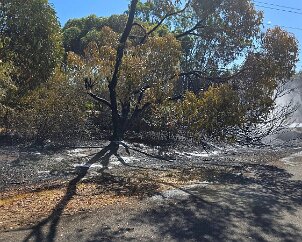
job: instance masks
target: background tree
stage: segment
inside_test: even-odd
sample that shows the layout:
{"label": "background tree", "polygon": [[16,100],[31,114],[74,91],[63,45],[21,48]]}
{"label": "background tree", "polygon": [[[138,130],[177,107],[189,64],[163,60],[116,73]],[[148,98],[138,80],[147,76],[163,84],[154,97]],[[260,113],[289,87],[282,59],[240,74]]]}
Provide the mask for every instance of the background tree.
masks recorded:
{"label": "background tree", "polygon": [[68,74],[58,69],[57,69],[52,77],[47,82],[42,84],[27,95],[21,98],[20,105],[13,121],[14,128],[25,138],[34,141],[35,144],[39,145],[44,144],[46,140],[60,144],[68,143],[70,144],[74,143],[82,136],[86,117],[87,119],[85,103],[87,99],[81,83],[76,83],[70,80]]}
{"label": "background tree", "polygon": [[[172,106],[168,101],[175,101],[177,96],[181,98],[186,90],[192,90],[197,97],[191,99],[190,105],[197,105],[198,120],[204,120],[203,125],[194,126],[199,133],[204,129],[213,134],[223,134],[224,128],[237,126],[241,129],[244,124],[256,124],[264,121],[274,105],[274,91],[280,82],[283,82],[292,75],[297,58],[297,44],[295,38],[279,28],[270,30],[265,34],[261,33],[262,13],[256,11],[252,2],[248,0],[242,1],[237,0],[213,1],[148,1],[144,3],[132,0],[128,12],[128,19],[123,15],[102,19],[102,24],[89,30],[85,29],[81,38],[81,47],[83,51],[79,55],[69,54],[71,60],[79,62],[73,65],[75,70],[82,70],[76,74],[85,77],[86,87],[90,96],[110,109],[112,114],[113,136],[115,140],[122,139],[124,133],[137,115],[138,111],[142,114],[147,108],[152,106],[154,115],[148,116],[152,120],[158,115],[165,115],[161,111],[168,110],[162,105]],[[222,112],[227,101],[230,106],[231,118]],[[71,22],[64,27],[66,31],[76,25]],[[81,19],[84,23],[90,19]],[[119,25],[113,24],[119,19]],[[125,26],[122,32],[120,26]],[[218,115],[209,115],[211,112]],[[182,116],[182,121],[187,117]],[[196,100],[196,104],[191,103]]]}
{"label": "background tree", "polygon": [[12,80],[19,87],[19,92],[24,93],[35,88],[47,80],[52,75],[55,68],[61,60],[63,52],[60,28],[55,12],[49,4],[47,0],[30,0],[26,2],[19,0],[3,0],[0,4],[0,34],[7,40],[1,50],[1,58],[4,62],[9,61],[18,69],[18,75],[13,75]]}
{"label": "background tree", "polygon": [[[123,61],[119,67],[118,82],[115,88],[115,92],[118,111],[118,130],[117,138],[122,138],[124,133],[141,114],[154,103],[162,103],[167,97],[167,95],[173,95],[173,85],[176,78],[171,78],[171,74],[176,76],[178,70],[180,50],[180,45],[172,35],[167,35],[162,37],[156,36],[151,37],[145,44],[137,45],[136,41],[127,40],[127,53],[124,54]],[[118,34],[108,27],[103,27],[99,34],[101,38],[97,41],[91,42],[85,50],[83,57],[70,52],[68,55],[68,65],[76,80],[86,78],[86,87],[90,96],[97,101],[104,105],[112,111],[112,106],[110,101],[110,92],[108,92],[108,85],[109,84],[115,69],[115,55],[118,48]],[[95,92],[99,93],[96,96]]]}
{"label": "background tree", "polygon": [[[280,28],[269,29],[266,33],[261,33],[262,13],[255,10],[251,0],[218,0],[212,1],[182,0],[151,0],[143,2],[136,0],[130,1],[129,9],[123,14],[106,17],[89,16],[85,18],[69,20],[64,27],[62,36],[54,11],[46,0],[30,0],[25,7],[20,0],[3,0],[0,5],[0,17],[1,117],[4,122],[14,124],[22,134],[35,134],[37,140],[41,141],[49,138],[62,137],[65,126],[64,120],[70,122],[76,119],[81,125],[86,118],[87,110],[96,107],[103,112],[99,116],[100,120],[111,120],[109,125],[113,131],[112,140],[122,140],[126,131],[138,124],[143,116],[148,129],[173,131],[186,130],[200,136],[231,137],[267,121],[274,107],[279,87],[285,84],[294,72],[298,49],[295,38]],[[18,110],[19,116],[15,115],[15,122],[7,122],[7,115],[13,109]],[[82,96],[83,90],[78,84],[84,81],[87,94],[92,98],[87,100]],[[61,61],[63,56],[62,37],[66,52],[64,65]],[[47,117],[41,114],[42,110],[46,110]],[[70,137],[72,132],[66,132],[66,137]]]}
{"label": "background tree", "polygon": [[64,51],[62,43],[62,38],[61,29],[54,10],[47,0],[30,0],[25,2],[18,0],[3,0],[0,4],[0,65],[1,95],[0,99],[1,103],[1,127],[5,127],[6,130],[10,129],[22,137],[33,139],[38,143],[42,143],[48,139],[61,142],[75,136],[82,127],[84,121],[85,111],[85,101],[81,97],[81,93],[84,93],[84,86],[79,87],[68,74],[68,73],[61,68]]}

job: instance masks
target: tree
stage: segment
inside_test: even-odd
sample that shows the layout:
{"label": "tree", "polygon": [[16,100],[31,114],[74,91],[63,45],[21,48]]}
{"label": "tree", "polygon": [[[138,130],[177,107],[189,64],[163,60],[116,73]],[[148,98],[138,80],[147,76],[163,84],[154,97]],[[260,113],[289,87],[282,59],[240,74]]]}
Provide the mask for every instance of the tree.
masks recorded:
{"label": "tree", "polygon": [[53,74],[55,68],[61,60],[63,54],[62,39],[60,28],[55,12],[47,0],[30,0],[25,2],[20,0],[3,0],[0,4],[0,33],[6,40],[0,54],[2,61],[7,62],[11,62],[14,67],[18,70],[18,75],[12,75],[12,80],[18,87],[20,93],[24,93],[37,87],[42,83],[47,81],[49,77]]}
{"label": "tree", "polygon": [[67,142],[70,143],[75,141],[77,137],[82,134],[83,128],[86,118],[86,110],[85,105],[87,98],[83,90],[83,86],[71,81],[67,73],[57,68],[54,75],[47,82],[42,84],[19,101],[20,106],[13,121],[14,128],[17,130],[20,135],[27,139],[33,140],[35,144],[41,145],[47,140],[62,144]]}
{"label": "tree", "polygon": [[[15,100],[14,95],[17,89],[16,85],[14,83],[11,78],[13,73],[17,75],[17,70],[13,66],[11,61],[4,61],[2,55],[0,55],[0,124],[1,124],[6,128],[4,129],[8,129],[9,125],[8,115],[12,112],[12,107]],[[2,36],[0,38],[0,53],[3,53],[3,49],[8,39]],[[7,57],[8,56],[12,55],[12,53],[6,53]]]}
{"label": "tree", "polygon": [[[256,11],[253,4],[250,0],[184,1],[175,1],[169,0],[161,1],[155,0],[142,3],[137,0],[132,0],[129,6],[127,22],[120,21],[120,26],[124,23],[124,30],[120,33],[118,29],[110,26],[104,22],[104,26],[89,31],[81,38],[85,46],[82,56],[69,53],[70,67],[85,80],[85,85],[88,93],[93,99],[109,108],[111,112],[113,131],[112,140],[117,141],[123,139],[124,134],[131,124],[149,108],[167,104],[183,97],[182,93],[188,89],[187,83],[203,83],[193,90],[197,98],[191,98],[204,108],[200,118],[207,121],[202,122],[207,129],[214,133],[215,129],[247,123],[261,122],[273,107],[274,99],[272,95],[277,85],[292,74],[297,58],[297,44],[295,38],[281,29],[273,29],[264,34],[260,30],[262,19],[262,13]],[[224,120],[227,116],[219,112],[210,119],[203,119],[214,110],[223,110],[226,101],[232,103],[236,100],[237,106],[231,106],[230,110],[235,113],[230,119]],[[176,81],[181,83],[182,89],[177,88]],[[282,50],[274,43],[282,44]],[[205,124],[212,121],[216,125]],[[124,19],[125,15],[120,16],[119,20]],[[158,31],[162,28],[167,31]]]}
{"label": "tree", "polygon": [[65,25],[63,29],[64,42],[64,46],[66,51],[71,51],[77,54],[84,54],[84,50],[89,42],[94,41],[99,38],[98,33],[104,26],[110,27],[114,32],[121,33],[125,24],[127,20],[127,15],[113,15],[107,18],[102,17],[98,17],[95,15],[91,15],[84,18],[76,19],[72,19],[68,21]]}
{"label": "tree", "polygon": [[[111,83],[111,79],[115,69],[115,54],[118,47],[118,34],[109,28],[105,26],[100,32],[100,36],[104,36],[97,42],[91,43],[85,51],[85,55],[81,57],[73,53],[68,53],[68,65],[71,71],[75,73],[75,79],[85,78],[86,86],[88,93],[92,98],[101,103],[111,110],[115,110],[117,116],[115,121],[112,122],[115,132],[113,137],[117,139],[122,139],[125,132],[138,117],[150,107],[152,103],[159,103],[165,100],[168,95],[173,95],[173,83],[176,78],[171,78],[171,74],[175,76],[177,75],[180,51],[180,46],[173,36],[169,35],[162,37],[155,36],[150,38],[144,45],[138,45],[131,41],[127,41],[127,52],[123,56],[123,61],[119,67],[118,80],[115,87],[108,92],[108,83]],[[111,98],[116,99],[116,110],[112,105]],[[98,96],[94,93],[98,91]],[[112,98],[110,95],[116,95]]]}
{"label": "tree", "polygon": [[[15,122],[12,120],[15,114],[25,113],[25,107],[21,101],[50,79],[54,73],[55,69],[61,62],[64,52],[60,27],[54,10],[47,0],[29,0],[25,2],[20,0],[3,0],[0,4],[0,86],[1,90],[0,105],[0,119],[1,127],[5,127],[6,130],[17,128],[12,126]],[[31,110],[27,110],[27,115],[22,116],[25,118],[29,114]]]}

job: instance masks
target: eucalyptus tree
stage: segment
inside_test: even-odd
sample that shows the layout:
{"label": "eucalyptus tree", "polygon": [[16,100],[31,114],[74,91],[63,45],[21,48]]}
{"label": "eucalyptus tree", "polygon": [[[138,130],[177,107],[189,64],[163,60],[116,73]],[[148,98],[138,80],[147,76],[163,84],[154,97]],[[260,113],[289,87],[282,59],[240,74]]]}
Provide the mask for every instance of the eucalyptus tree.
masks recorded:
{"label": "eucalyptus tree", "polygon": [[[184,120],[191,116],[191,121],[204,120],[194,131],[207,129],[211,132],[220,127],[235,126],[250,122],[261,122],[270,111],[274,103],[272,95],[277,85],[292,75],[297,59],[297,43],[294,37],[280,28],[271,29],[266,33],[261,33],[261,26],[263,14],[255,9],[253,2],[249,0],[218,0],[210,1],[150,0],[143,3],[137,0],[132,0],[126,12],[127,16],[123,15],[118,19],[123,19],[118,26],[125,26],[122,31],[103,21],[103,25],[88,32],[81,40],[86,44],[82,54],[78,55],[72,52],[68,53],[68,65],[79,79],[85,79],[85,86],[89,95],[98,102],[107,107],[111,113],[113,132],[112,140],[121,140],[129,126],[151,106],[154,110],[181,97],[184,101],[191,95],[182,95],[186,91],[194,90],[195,98],[191,98],[191,105],[182,105],[189,110],[181,110],[181,114],[187,113],[179,119]],[[218,118],[210,114],[213,110],[223,110],[226,105],[234,114],[223,124],[226,114]],[[194,83],[198,88],[188,87],[187,83]],[[195,105],[197,109],[192,108],[194,99],[199,104]],[[168,110],[164,108],[162,114],[166,115]],[[176,88],[180,81],[182,88]],[[226,95],[231,96],[218,99]],[[219,105],[219,109],[215,105]]]}
{"label": "eucalyptus tree", "polygon": [[0,4],[0,33],[6,40],[0,54],[2,60],[11,62],[14,67],[19,71],[12,78],[15,84],[18,85],[20,92],[26,92],[32,90],[41,83],[47,81],[60,61],[64,52],[62,46],[62,38],[58,21],[54,10],[47,0],[29,0],[25,2],[21,0],[2,0]]}
{"label": "eucalyptus tree", "polygon": [[[54,10],[47,0],[29,0],[25,1],[19,0],[1,0],[0,5],[0,92],[0,120],[1,128],[17,130],[13,121],[14,117],[24,111],[24,117],[28,117],[31,113],[29,107],[23,103],[23,99],[30,95],[40,86],[48,81],[53,75],[57,66],[60,65],[64,52],[62,41],[61,29]],[[16,117],[16,120],[20,121],[21,117]]]}

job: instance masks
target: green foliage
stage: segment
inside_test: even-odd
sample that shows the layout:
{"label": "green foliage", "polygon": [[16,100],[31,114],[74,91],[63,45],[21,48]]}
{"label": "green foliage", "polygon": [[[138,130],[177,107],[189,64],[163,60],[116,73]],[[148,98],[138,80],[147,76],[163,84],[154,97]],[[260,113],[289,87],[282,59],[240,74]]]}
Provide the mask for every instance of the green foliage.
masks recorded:
{"label": "green foliage", "polygon": [[214,86],[210,87],[206,92],[196,95],[190,91],[186,93],[183,100],[177,104],[176,112],[176,116],[180,124],[185,126],[192,132],[198,134],[204,133],[204,134],[216,137],[223,137],[227,135],[227,130],[230,128],[235,127],[241,124],[243,119],[243,114],[241,106],[240,106],[238,94],[229,85],[225,84],[226,85]]}
{"label": "green foliage", "polygon": [[295,63],[297,62],[298,46],[296,39],[285,31],[278,27],[273,29],[269,29],[263,38],[263,48],[257,53],[250,53],[244,64],[244,72],[232,81],[232,85],[238,89],[241,104],[245,111],[245,123],[259,123],[265,121],[274,107],[276,97],[276,88],[285,84],[294,73]]}
{"label": "green foliage", "polygon": [[[188,4],[186,9],[179,14],[167,18],[165,22],[165,26],[169,27],[169,31],[179,35],[191,29],[194,29],[180,38],[186,54],[183,59],[182,68],[185,71],[197,68],[209,74],[214,69],[223,68],[227,65],[233,64],[236,59],[241,58],[246,53],[254,47],[255,42],[260,36],[260,26],[263,18],[262,13],[255,10],[253,3],[249,0],[227,0],[223,1],[219,0],[206,0],[204,1],[194,0]],[[138,5],[137,17],[143,22],[152,24],[156,24],[166,15],[181,10],[188,1],[171,1],[167,0],[163,1],[153,0],[142,3],[141,1]]]}
{"label": "green foliage", "polygon": [[59,142],[63,142],[67,140],[72,141],[80,134],[83,129],[86,114],[85,109],[85,97],[82,87],[75,83],[70,81],[69,77],[65,74],[58,70],[57,69],[56,73],[47,83],[43,84],[38,88],[24,96],[21,101],[21,107],[15,115],[13,122],[14,122],[14,126],[20,134],[27,138],[33,139],[38,143],[42,143],[46,140],[48,140]]}
{"label": "green foliage", "polygon": [[26,2],[19,0],[2,0],[0,7],[0,11],[2,16],[0,22],[0,34],[8,39],[2,50],[1,57],[4,62],[8,61],[12,63],[14,67],[18,69],[18,75],[14,75],[13,80],[18,86],[20,92],[25,93],[29,90],[32,90],[50,77],[56,67],[61,59],[63,52],[61,41],[60,27],[57,20],[55,12],[49,4],[47,0],[30,0]]}
{"label": "green foliage", "polygon": [[[0,5],[0,113],[1,125],[8,122],[7,114],[15,110],[14,128],[26,136],[32,136],[39,142],[46,139],[57,140],[73,137],[76,131],[81,130],[87,111],[99,115],[99,120],[109,120],[108,109],[118,116],[117,122],[123,131],[130,126],[127,122],[135,123],[135,113],[138,117],[143,115],[144,111],[149,110],[145,120],[147,124],[157,130],[167,130],[173,132],[183,129],[199,135],[222,137],[231,137],[231,131],[246,125],[265,122],[274,107],[276,88],[282,84],[293,75],[297,58],[298,46],[294,37],[280,28],[269,29],[266,33],[261,33],[262,12],[256,11],[252,0],[206,0],[202,1],[158,0],[139,1],[134,22],[125,45],[119,43],[128,19],[127,13],[108,17],[98,17],[94,14],[84,18],[69,20],[61,31],[54,11],[47,0],[30,0],[25,3],[20,0],[3,0]],[[82,85],[85,78],[93,82],[86,84],[88,94],[100,103],[85,99]],[[62,41],[66,52],[66,65],[64,71],[56,70],[63,56]],[[118,74],[112,90],[108,89],[116,70]],[[117,56],[123,56],[122,60],[116,64]],[[179,95],[183,97],[177,101],[173,97]]]}
{"label": "green foliage", "polygon": [[13,71],[13,68],[11,64],[3,62],[0,59],[0,126],[8,127],[8,122],[7,118],[9,115],[13,110],[11,109],[11,105],[14,100],[14,98],[13,97],[17,89],[13,82],[12,81],[10,76]]}
{"label": "green foliage", "polygon": [[216,87],[212,86],[202,95],[200,108],[201,108],[200,112],[202,115],[198,122],[201,128],[205,130],[208,134],[213,135],[225,135],[226,128],[233,127],[242,124],[242,112],[240,107],[238,94],[228,85],[221,85]]}
{"label": "green foliage", "polygon": [[[175,79],[171,78],[171,75],[177,75],[179,65],[180,47],[179,42],[171,35],[167,35],[162,37],[156,36],[150,37],[146,43],[141,45],[136,45],[135,41],[129,41],[127,51],[120,69],[119,76],[119,82],[117,88],[118,99],[121,105],[128,102],[131,103],[131,108],[135,108],[135,101],[138,95],[139,90],[145,86],[149,86],[144,98],[138,105],[141,106],[148,102],[161,102],[169,95],[173,95],[173,88]],[[81,80],[87,76],[92,78],[96,83],[95,91],[103,97],[108,97],[109,95],[107,88],[108,83],[111,79],[114,68],[116,49],[118,45],[118,34],[108,27],[103,27],[98,33],[99,38],[95,38],[90,42],[87,41],[87,47],[84,51],[84,56],[79,56],[72,52],[68,53],[67,61],[70,70],[74,75],[74,79]]]}
{"label": "green foliage", "polygon": [[[152,114],[145,118],[148,124],[156,129],[163,129],[165,125],[171,130],[176,129],[181,125],[193,132],[199,132],[208,135],[223,136],[243,124],[264,122],[274,107],[274,93],[277,86],[292,75],[297,58],[297,43],[293,37],[279,28],[270,30],[266,33],[261,33],[262,13],[255,10],[254,4],[250,0],[202,1],[193,0],[187,6],[184,2],[168,0],[162,1],[151,0],[137,3],[136,24],[132,28],[121,67],[119,71],[118,83],[116,89],[119,108],[125,107],[129,104],[131,110],[149,103],[153,103]],[[86,75],[96,81],[95,90],[100,96],[109,99],[107,86],[111,79],[115,64],[115,58],[119,37],[123,30],[126,22],[126,15],[114,15],[108,18],[100,18],[96,22],[96,16],[68,22],[64,28],[64,34],[69,32],[76,32],[77,44],[68,55],[68,64],[77,79],[83,79]],[[190,89],[196,93],[187,92],[181,102],[173,102],[168,98]],[[145,33],[153,29],[165,15],[169,15],[161,25],[146,38],[144,42],[140,42]],[[142,99],[137,103],[138,92],[147,86]],[[242,66],[238,67],[238,60],[243,60]],[[193,74],[178,76],[179,72]],[[87,27],[89,21],[94,23]],[[237,73],[233,78],[227,78]],[[174,11],[180,14],[173,15]],[[181,84],[176,85],[175,80]]]}
{"label": "green foliage", "polygon": [[[0,39],[0,94],[0,127],[4,127],[7,129],[9,125],[8,118],[8,116],[13,112],[12,108],[11,108],[16,100],[15,101],[15,96],[17,89],[16,85],[15,84],[12,79],[12,75],[17,74],[16,67],[15,69],[11,62],[3,60],[3,56],[4,52],[3,50],[5,45],[8,41],[8,39],[1,36]],[[11,54],[7,53],[5,54],[8,56]]]}
{"label": "green foliage", "polygon": [[64,45],[66,52],[71,51],[77,54],[81,54],[82,55],[87,47],[88,43],[100,40],[100,33],[102,29],[106,26],[113,30],[113,31],[117,33],[121,33],[124,29],[127,19],[127,15],[113,15],[107,18],[99,17],[95,15],[90,15],[90,16],[78,19],[72,19],[68,21],[65,25],[63,29]]}

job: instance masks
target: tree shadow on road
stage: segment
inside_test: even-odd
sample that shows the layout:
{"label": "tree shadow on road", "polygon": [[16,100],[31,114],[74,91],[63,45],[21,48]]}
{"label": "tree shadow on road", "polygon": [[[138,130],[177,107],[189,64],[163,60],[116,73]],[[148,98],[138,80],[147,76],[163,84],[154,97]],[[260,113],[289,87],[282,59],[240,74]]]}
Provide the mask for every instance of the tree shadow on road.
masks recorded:
{"label": "tree shadow on road", "polygon": [[38,223],[31,228],[31,232],[29,234],[24,240],[24,242],[30,241],[34,241],[39,242],[44,241],[51,242],[55,240],[56,235],[57,231],[57,227],[59,223],[64,210],[71,199],[76,195],[77,185],[86,175],[91,165],[97,162],[101,162],[104,167],[108,166],[110,157],[117,153],[118,147],[115,143],[110,143],[108,146],[104,147],[101,151],[96,154],[83,166],[77,168],[76,172],[76,176],[68,183],[66,192],[64,196],[58,203],[55,207],[52,212],[49,216]]}
{"label": "tree shadow on road", "polygon": [[[213,185],[193,187],[178,187],[172,184],[164,183],[187,194],[187,196],[175,196],[171,198],[163,196],[154,202],[150,209],[140,211],[137,215],[130,216],[126,221],[129,226],[117,228],[105,227],[100,222],[98,231],[90,235],[88,241],[127,241],[134,240],[136,234],[132,232],[147,225],[153,228],[155,240],[182,241],[300,241],[302,237],[302,227],[296,222],[298,210],[302,208],[302,181],[291,180],[291,175],[285,170],[274,166],[249,163],[238,167],[232,172],[208,172],[207,180]],[[66,193],[50,215],[31,228],[31,231],[24,241],[45,241],[50,242],[55,240],[58,226],[65,207],[76,193],[76,186],[87,173],[91,165],[96,162],[101,162],[104,166],[108,165],[110,157],[114,155],[123,163],[122,157],[117,154],[118,146],[110,144],[99,152],[77,171],[77,175],[69,182]],[[120,187],[128,187],[128,181],[118,181],[117,192],[120,192]],[[130,187],[127,193],[131,194],[138,189]],[[253,177],[244,175],[247,171],[253,173]],[[150,169],[139,167],[131,166],[130,169]],[[158,187],[154,186],[150,188],[155,192]],[[103,184],[106,179],[98,182]],[[109,179],[108,184],[113,182]]]}
{"label": "tree shadow on road", "polygon": [[[39,242],[43,241],[50,242],[55,241],[58,226],[65,208],[75,195],[77,195],[77,185],[87,174],[91,165],[98,162],[102,164],[103,168],[99,170],[100,176],[88,179],[88,182],[92,182],[96,184],[101,184],[104,189],[100,191],[101,193],[110,191],[118,195],[139,196],[149,196],[154,195],[158,187],[155,183],[150,183],[132,182],[124,177],[112,176],[104,172],[108,167],[111,157],[115,156],[119,162],[126,166],[136,169],[144,169],[139,167],[128,165],[118,153],[120,143],[112,142],[97,153],[82,166],[76,168],[76,176],[68,183],[65,194],[61,200],[57,204],[49,216],[42,220],[29,229],[32,231],[26,237],[23,242],[34,241]],[[119,234],[123,233],[123,230],[116,233]],[[109,233],[105,228],[104,232]],[[162,159],[158,155],[157,159]],[[127,152],[127,147],[124,146]]]}
{"label": "tree shadow on road", "polygon": [[237,174],[223,174],[212,178],[213,185],[181,189],[187,191],[189,196],[163,200],[150,211],[146,211],[132,219],[132,223],[141,226],[147,224],[153,227],[158,238],[176,241],[293,241],[302,241],[302,232],[301,219],[297,213],[301,216],[302,202],[302,181],[290,180],[291,176],[286,170],[267,165],[250,165],[248,169],[252,169],[256,176],[252,178],[241,176]]}

